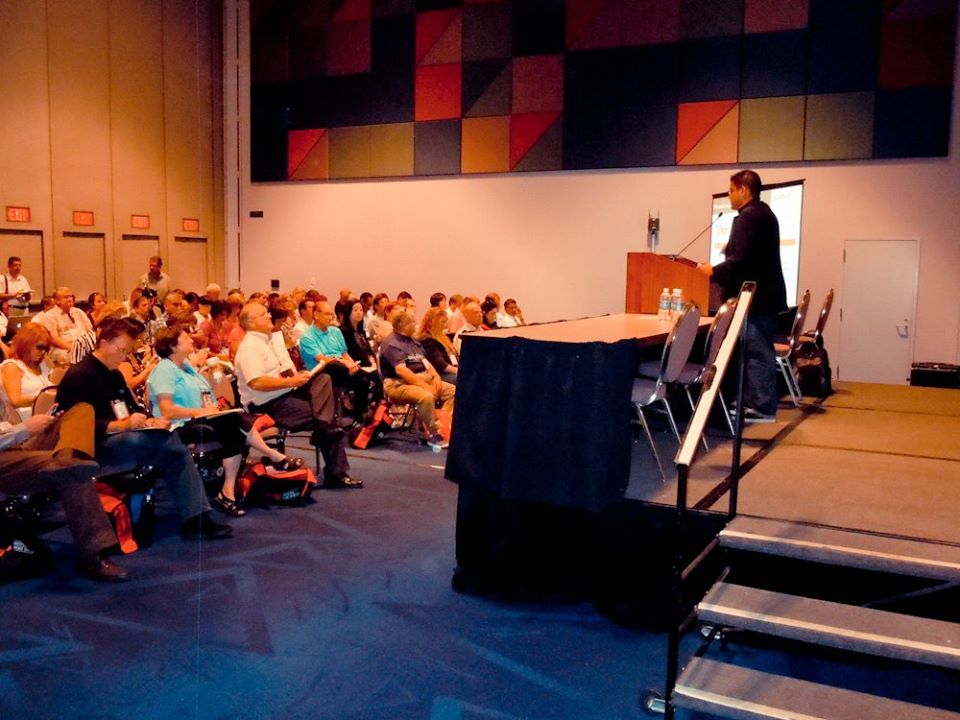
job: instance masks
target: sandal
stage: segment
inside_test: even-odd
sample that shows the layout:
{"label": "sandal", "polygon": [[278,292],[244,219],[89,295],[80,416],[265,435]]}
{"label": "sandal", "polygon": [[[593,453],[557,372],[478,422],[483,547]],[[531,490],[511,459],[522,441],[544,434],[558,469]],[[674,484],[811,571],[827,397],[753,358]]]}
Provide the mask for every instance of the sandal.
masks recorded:
{"label": "sandal", "polygon": [[246,515],[246,511],[237,500],[228,498],[222,492],[221,491],[215,499],[214,504],[225,513],[234,517],[241,517]]}

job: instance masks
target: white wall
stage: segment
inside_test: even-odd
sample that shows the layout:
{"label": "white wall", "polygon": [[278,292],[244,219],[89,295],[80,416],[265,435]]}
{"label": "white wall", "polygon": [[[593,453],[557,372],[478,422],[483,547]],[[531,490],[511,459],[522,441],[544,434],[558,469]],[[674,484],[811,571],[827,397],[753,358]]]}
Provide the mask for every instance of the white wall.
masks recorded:
{"label": "white wall", "polygon": [[[246,166],[240,186],[240,282],[248,290],[268,287],[270,278],[279,278],[282,289],[312,283],[329,296],[342,287],[394,294],[403,288],[413,293],[422,311],[431,292],[484,294],[492,289],[518,299],[529,320],[538,321],[624,311],[625,253],[645,249],[646,212],[660,210],[662,253],[680,249],[710,221],[712,192],[725,191],[732,168],[601,171],[366,182],[251,184]],[[800,287],[811,288],[815,313],[828,288],[837,289],[837,306],[842,306],[842,242],[848,238],[919,238],[921,250],[915,360],[960,361],[960,164],[958,118],[954,112],[952,158],[912,161],[763,165],[755,167],[767,183],[805,178]],[[838,319],[832,319],[825,334],[829,351],[838,358]],[[685,253],[696,260],[708,258],[708,235]],[[247,118],[241,118],[241,163],[249,158]],[[263,219],[249,218],[250,210],[263,210]]]}

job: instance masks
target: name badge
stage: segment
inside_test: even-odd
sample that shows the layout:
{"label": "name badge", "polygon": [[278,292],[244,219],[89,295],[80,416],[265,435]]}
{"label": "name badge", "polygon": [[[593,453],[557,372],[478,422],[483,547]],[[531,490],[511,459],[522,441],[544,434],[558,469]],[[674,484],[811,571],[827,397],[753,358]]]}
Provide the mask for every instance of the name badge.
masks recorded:
{"label": "name badge", "polygon": [[116,419],[119,420],[123,420],[129,417],[130,415],[129,409],[124,401],[120,399],[111,401],[111,406]]}

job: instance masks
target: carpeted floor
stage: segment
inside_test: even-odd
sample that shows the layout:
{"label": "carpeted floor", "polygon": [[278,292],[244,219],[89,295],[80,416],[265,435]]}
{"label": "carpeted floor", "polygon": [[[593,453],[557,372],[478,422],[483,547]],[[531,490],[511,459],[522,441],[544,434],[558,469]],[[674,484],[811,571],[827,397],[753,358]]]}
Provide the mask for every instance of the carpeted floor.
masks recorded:
{"label": "carpeted floor", "polygon": [[417,445],[395,443],[352,459],[355,473],[368,483],[362,491],[316,492],[317,502],[305,508],[257,510],[237,521],[233,540],[203,544],[182,542],[170,522],[160,523],[156,545],[121,560],[135,574],[136,581],[113,588],[73,577],[68,535],[62,529],[47,535],[60,561],[54,576],[0,586],[3,620],[0,632],[0,720],[37,720],[53,718],[168,718],[375,719],[548,718],[593,719],[638,717],[637,696],[644,687],[662,684],[663,635],[619,627],[586,604],[503,604],[457,594],[451,588],[456,490],[433,465],[444,459]]}

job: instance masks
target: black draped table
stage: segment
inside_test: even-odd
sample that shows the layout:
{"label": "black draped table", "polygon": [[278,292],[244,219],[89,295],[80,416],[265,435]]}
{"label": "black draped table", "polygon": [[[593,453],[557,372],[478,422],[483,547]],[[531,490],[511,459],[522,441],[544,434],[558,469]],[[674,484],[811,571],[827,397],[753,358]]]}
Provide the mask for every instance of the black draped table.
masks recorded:
{"label": "black draped table", "polygon": [[622,314],[464,335],[457,389],[455,417],[445,476],[459,485],[456,539],[458,566],[454,582],[461,589],[480,592],[581,591],[609,584],[621,553],[609,550],[624,547],[635,534],[629,518],[639,511],[623,501],[630,474],[632,432],[630,395],[640,353],[663,345],[672,325],[651,315]]}

